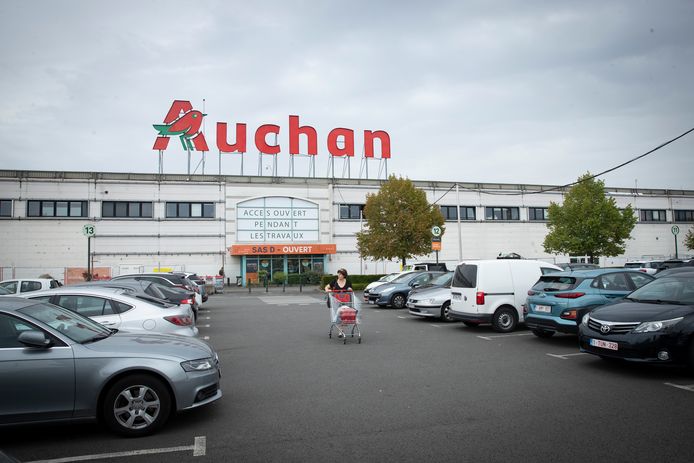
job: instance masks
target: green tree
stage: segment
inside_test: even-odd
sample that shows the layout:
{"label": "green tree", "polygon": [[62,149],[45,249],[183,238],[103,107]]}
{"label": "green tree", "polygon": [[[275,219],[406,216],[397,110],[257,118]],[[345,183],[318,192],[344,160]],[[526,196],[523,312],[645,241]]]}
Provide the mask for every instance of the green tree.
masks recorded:
{"label": "green tree", "polygon": [[694,250],[694,233],[693,229],[690,228],[686,234],[685,233],[684,242],[686,247],[690,250]]}
{"label": "green tree", "polygon": [[370,257],[374,259],[399,259],[404,267],[409,257],[431,253],[431,229],[435,224],[443,229],[444,219],[438,207],[429,204],[423,191],[416,188],[410,180],[396,177],[392,174],[387,181],[383,183],[378,193],[368,194],[363,213],[366,227],[364,231],[357,233],[357,247],[362,257]]}
{"label": "green tree", "polygon": [[620,211],[617,207],[614,198],[609,198],[605,195],[604,182],[591,178],[591,173],[579,177],[578,182],[565,194],[562,206],[551,201],[548,211],[548,233],[543,243],[545,251],[551,253],[590,256],[591,263],[596,256],[616,256],[624,253],[624,242],[631,237],[631,232],[637,220],[631,205]]}

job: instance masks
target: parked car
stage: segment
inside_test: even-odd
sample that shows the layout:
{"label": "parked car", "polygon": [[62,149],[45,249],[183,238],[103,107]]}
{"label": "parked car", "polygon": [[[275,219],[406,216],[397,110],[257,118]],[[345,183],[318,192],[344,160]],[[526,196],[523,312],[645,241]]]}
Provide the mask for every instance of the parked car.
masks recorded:
{"label": "parked car", "polygon": [[172,272],[175,274],[181,275],[191,281],[194,285],[194,290],[200,294],[202,303],[207,302],[208,298],[208,295],[205,287],[206,283],[205,279],[201,277],[194,273],[186,272]]}
{"label": "parked car", "polygon": [[364,301],[368,302],[370,292],[375,288],[383,284],[390,282],[399,276],[405,273],[410,273],[413,271],[408,271],[406,272],[398,272],[385,275],[378,280],[370,283],[365,287],[363,295]]}
{"label": "parked car", "polygon": [[61,283],[54,279],[36,278],[24,278],[22,279],[12,279],[0,281],[0,286],[8,291],[12,294],[16,294],[47,289],[56,288],[62,286]]}
{"label": "parked car", "polygon": [[186,308],[190,309],[197,320],[197,310],[195,303],[194,295],[189,291],[178,288],[168,287],[153,282],[142,280],[137,280],[122,279],[118,280],[105,280],[80,283],[68,286],[73,287],[77,286],[86,287],[99,287],[120,288],[135,293],[142,293],[163,301]]}
{"label": "parked car", "polygon": [[622,298],[632,291],[654,280],[654,277],[636,270],[618,269],[598,269],[553,273],[541,276],[539,280],[528,292],[526,307],[525,324],[537,337],[551,337],[556,332],[576,334],[583,316],[595,308]]}
{"label": "parked car", "polygon": [[495,259],[493,260],[465,261],[456,267],[451,287],[451,302],[450,317],[455,320],[460,320],[470,327],[491,323],[494,330],[501,332],[509,332],[515,330],[519,322],[523,322],[523,305],[526,300],[528,291],[537,281],[541,275],[562,270],[555,265],[540,261],[517,259]]}
{"label": "parked car", "polygon": [[579,330],[579,342],[581,351],[605,358],[612,358],[644,362],[687,364],[694,369],[694,276],[690,273],[681,274],[658,279],[636,290],[620,301],[596,309],[583,317]]}
{"label": "parked car", "polygon": [[391,306],[397,309],[402,309],[405,305],[409,294],[412,289],[422,286],[428,283],[436,277],[440,276],[444,272],[434,271],[421,271],[402,274],[390,282],[379,286],[369,293],[368,303],[377,305],[382,307]]}
{"label": "parked car", "polygon": [[112,280],[129,279],[142,280],[156,282],[165,285],[189,290],[194,292],[197,307],[200,307],[203,303],[202,298],[199,292],[195,292],[195,285],[189,280],[183,276],[172,273],[167,273],[164,272],[158,273],[129,274],[113,277]]}
{"label": "parked car", "polygon": [[566,271],[581,270],[585,270],[596,269],[601,268],[597,264],[587,263],[558,263],[557,266]]}
{"label": "parked car", "polygon": [[657,273],[673,268],[676,268],[690,265],[689,261],[682,260],[676,259],[664,260],[657,269]]}
{"label": "parked car", "polygon": [[430,283],[412,290],[409,295],[407,302],[407,306],[411,315],[422,317],[436,317],[446,322],[454,321],[449,316],[451,293],[450,288],[453,275],[453,272],[447,272],[429,281]]}
{"label": "parked car", "polygon": [[216,352],[206,343],[198,339],[150,333],[134,333],[110,329],[69,310],[39,301],[16,297],[0,298],[0,418],[0,425],[40,422],[99,420],[114,431],[129,436],[141,436],[153,433],[162,427],[172,413],[203,406],[221,398],[219,361]]}
{"label": "parked car", "polygon": [[654,275],[656,279],[657,278],[662,278],[668,276],[673,276],[686,273],[690,273],[694,272],[694,266],[687,265],[685,266],[675,267],[658,272]]}
{"label": "parked car", "polygon": [[630,261],[625,263],[624,268],[632,269],[636,269],[642,272],[650,274],[655,274],[660,266],[662,265],[663,261],[657,261]]}
{"label": "parked car", "polygon": [[22,297],[54,304],[60,306],[89,318],[107,327],[121,330],[154,332],[166,334],[175,334],[183,336],[197,336],[198,330],[194,324],[194,316],[191,309],[172,304],[141,294],[132,294],[127,290],[119,288],[97,287],[65,286],[60,288],[23,294]]}
{"label": "parked car", "polygon": [[421,263],[415,263],[406,265],[403,267],[403,271],[412,271],[416,270],[433,271],[448,271],[446,264],[444,262],[438,263],[440,262],[423,262]]}

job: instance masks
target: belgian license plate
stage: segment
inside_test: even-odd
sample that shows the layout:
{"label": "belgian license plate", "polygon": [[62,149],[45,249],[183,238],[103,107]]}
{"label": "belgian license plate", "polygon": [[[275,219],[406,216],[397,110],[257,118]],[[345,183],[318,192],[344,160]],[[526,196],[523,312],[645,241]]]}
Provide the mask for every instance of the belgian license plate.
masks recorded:
{"label": "belgian license plate", "polygon": [[368,304],[374,304],[374,301],[373,301],[369,299],[368,302]]}
{"label": "belgian license plate", "polygon": [[550,306],[540,305],[536,305],[534,309],[535,312],[544,313],[551,313],[552,310]]}
{"label": "belgian license plate", "polygon": [[457,300],[457,301],[461,300],[461,294],[459,293],[452,293],[452,300]]}
{"label": "belgian license plate", "polygon": [[618,343],[614,342],[605,341],[596,339],[590,339],[589,342],[591,346],[617,351],[618,349]]}

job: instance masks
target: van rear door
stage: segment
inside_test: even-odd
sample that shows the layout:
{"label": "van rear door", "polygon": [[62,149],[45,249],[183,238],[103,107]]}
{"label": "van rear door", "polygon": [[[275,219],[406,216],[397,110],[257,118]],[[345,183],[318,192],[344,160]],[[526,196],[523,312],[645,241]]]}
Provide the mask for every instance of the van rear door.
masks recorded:
{"label": "van rear door", "polygon": [[465,313],[477,313],[475,301],[475,297],[477,285],[477,276],[478,266],[475,264],[469,264],[463,263],[456,267],[451,285],[451,309],[458,312]]}

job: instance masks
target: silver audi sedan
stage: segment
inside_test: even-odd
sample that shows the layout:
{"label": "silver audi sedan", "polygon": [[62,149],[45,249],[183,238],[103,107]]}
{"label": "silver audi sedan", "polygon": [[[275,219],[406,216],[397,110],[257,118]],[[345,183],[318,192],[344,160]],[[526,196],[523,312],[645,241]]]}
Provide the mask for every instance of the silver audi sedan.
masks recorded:
{"label": "silver audi sedan", "polygon": [[87,317],[109,328],[132,331],[145,331],[166,334],[175,334],[185,336],[196,336],[199,330],[195,327],[193,312],[189,305],[181,306],[173,304],[139,293],[133,293],[125,288],[113,288],[97,286],[64,286],[58,288],[22,294],[21,297],[47,302],[60,306]]}
{"label": "silver audi sedan", "polygon": [[170,335],[127,332],[110,329],[71,311],[48,303],[16,297],[2,297],[0,304],[0,425],[7,425],[51,421],[67,421],[100,420],[114,431],[129,436],[149,435],[162,427],[172,413],[205,405],[222,398],[218,356],[211,346],[199,339]]}

